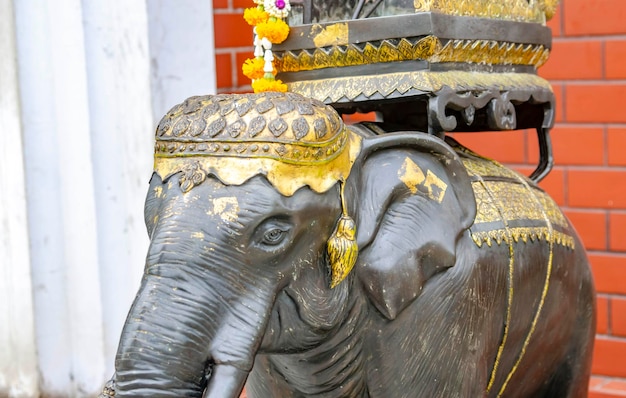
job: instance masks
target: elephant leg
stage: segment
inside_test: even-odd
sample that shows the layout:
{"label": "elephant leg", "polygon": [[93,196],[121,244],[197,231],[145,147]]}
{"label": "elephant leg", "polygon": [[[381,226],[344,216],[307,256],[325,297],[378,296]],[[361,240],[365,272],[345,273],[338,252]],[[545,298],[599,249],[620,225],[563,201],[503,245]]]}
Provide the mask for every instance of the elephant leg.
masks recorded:
{"label": "elephant leg", "polygon": [[269,359],[267,355],[257,355],[253,369],[249,376],[246,386],[247,398],[263,398],[270,397],[293,398],[299,398],[300,396],[288,386],[283,377],[275,368]]}
{"label": "elephant leg", "polygon": [[591,359],[593,352],[593,345],[595,329],[595,310],[591,314],[585,317],[579,317],[578,331],[570,343],[570,349],[552,378],[549,391],[542,396],[547,397],[584,398],[588,396],[588,386],[591,369]]}
{"label": "elephant leg", "polygon": [[531,396],[550,398],[554,397],[575,398],[586,398],[588,394],[588,385],[591,372],[591,363],[596,326],[596,308],[591,277],[587,270],[587,277],[585,282],[581,283],[581,287],[578,293],[577,316],[573,326],[574,332],[569,340],[567,349],[561,362],[556,369],[544,390]]}

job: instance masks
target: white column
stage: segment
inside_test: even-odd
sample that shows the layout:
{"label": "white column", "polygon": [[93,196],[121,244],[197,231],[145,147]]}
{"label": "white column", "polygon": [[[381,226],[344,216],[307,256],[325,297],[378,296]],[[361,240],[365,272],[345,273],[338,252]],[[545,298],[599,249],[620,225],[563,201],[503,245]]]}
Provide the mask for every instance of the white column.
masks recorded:
{"label": "white column", "polygon": [[212,94],[216,93],[214,37],[212,0],[151,0],[147,2],[150,34],[150,50],[152,62],[152,106],[156,122],[173,106],[191,96]]}
{"label": "white column", "polygon": [[13,5],[11,0],[0,0],[0,51],[3,55],[0,59],[0,125],[3,129],[0,138],[0,228],[0,396],[19,397],[39,397],[38,383],[37,360],[35,343],[26,204],[26,195],[22,153],[23,149],[21,131],[15,42]]}
{"label": "white column", "polygon": [[94,397],[111,374],[120,331],[140,280],[148,242],[143,219],[143,203],[152,168],[153,134],[157,121],[169,107],[189,96],[215,92],[212,8],[211,0],[151,0],[146,3],[157,12],[149,21],[145,1],[105,0],[0,0],[0,49],[4,57],[0,61],[0,147],[0,248],[3,254],[0,267],[0,395],[12,397],[62,396],[67,397]]}
{"label": "white column", "polygon": [[103,309],[106,366],[108,374],[113,372],[114,358],[123,324],[139,285],[148,245],[148,238],[143,218],[143,206],[152,169],[153,141],[154,128],[150,100],[150,66],[146,4],[141,1],[113,0],[90,0],[84,2],[85,49],[87,62],[91,134],[98,226],[100,275]]}
{"label": "white column", "polygon": [[36,321],[36,336],[43,391],[50,396],[85,396],[96,394],[105,378],[102,313],[97,250],[96,217],[91,152],[90,127],[82,9],[80,0],[32,0],[15,2],[20,84],[24,136],[32,267]]}

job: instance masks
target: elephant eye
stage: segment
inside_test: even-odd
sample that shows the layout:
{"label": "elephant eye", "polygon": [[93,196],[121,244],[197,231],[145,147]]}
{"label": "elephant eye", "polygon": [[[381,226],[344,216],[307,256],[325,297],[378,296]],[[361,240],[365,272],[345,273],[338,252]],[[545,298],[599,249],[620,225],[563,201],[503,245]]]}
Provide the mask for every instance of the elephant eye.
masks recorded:
{"label": "elephant eye", "polygon": [[285,242],[287,237],[289,236],[293,226],[289,221],[281,218],[273,218],[268,220],[259,226],[255,233],[256,237],[254,240],[257,242],[257,245],[268,247],[272,247],[271,251],[277,250],[279,245]]}
{"label": "elephant eye", "polygon": [[286,235],[287,231],[284,230],[279,228],[273,228],[265,233],[263,237],[262,243],[269,245],[276,245],[280,243],[284,238]]}

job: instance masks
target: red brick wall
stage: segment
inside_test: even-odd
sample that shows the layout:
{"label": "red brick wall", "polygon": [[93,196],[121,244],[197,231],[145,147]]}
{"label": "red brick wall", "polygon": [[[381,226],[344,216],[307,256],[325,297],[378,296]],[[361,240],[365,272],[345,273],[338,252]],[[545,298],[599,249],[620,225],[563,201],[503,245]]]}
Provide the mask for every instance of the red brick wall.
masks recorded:
{"label": "red brick wall", "polygon": [[[591,398],[626,397],[626,344],[626,111],[622,107],[626,102],[626,0],[562,0],[559,11],[549,24],[554,34],[553,50],[547,64],[539,70],[540,75],[552,82],[557,101],[556,124],[551,134],[554,148],[555,166],[552,172],[540,185],[552,195],[575,225],[587,249],[592,265],[598,296],[597,333],[592,371]],[[537,146],[534,132],[521,131],[506,133],[465,134],[460,138],[464,143],[481,153],[506,163],[519,170],[530,171],[529,164],[535,164],[537,157]]]}
{"label": "red brick wall", "polygon": [[[553,51],[549,61],[540,71],[540,75],[551,81],[557,98],[556,125],[552,132],[556,166],[541,184],[563,208],[578,230],[589,253],[598,292],[598,324],[593,366],[592,398],[625,396],[618,391],[626,391],[626,382],[605,377],[626,378],[626,0],[563,0],[558,13],[549,23],[554,35]],[[244,8],[252,4],[252,0],[214,0],[218,92],[249,91],[249,81],[241,74],[240,64],[252,54],[252,33],[241,17]],[[519,170],[530,172],[538,158],[535,132],[517,131],[504,133],[463,134],[460,139],[474,150],[508,164]]]}

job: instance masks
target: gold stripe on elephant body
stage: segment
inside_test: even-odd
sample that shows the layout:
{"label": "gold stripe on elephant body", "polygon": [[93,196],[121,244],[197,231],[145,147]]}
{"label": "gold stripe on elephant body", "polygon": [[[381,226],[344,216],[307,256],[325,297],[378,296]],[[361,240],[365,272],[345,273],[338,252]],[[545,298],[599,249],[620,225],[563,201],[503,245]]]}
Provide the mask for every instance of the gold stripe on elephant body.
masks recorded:
{"label": "gold stripe on elephant body", "polygon": [[[543,309],[544,303],[549,289],[551,273],[552,273],[554,248],[555,240],[553,239],[548,239],[549,249],[548,261],[546,269],[546,274],[543,288],[538,306],[532,321],[530,329],[525,339],[521,350],[514,365],[509,372],[498,393],[497,397],[500,398],[504,393],[509,382],[516,371],[526,352],[526,350],[535,331],[537,323]],[[544,220],[549,231],[549,236],[554,236],[554,232],[553,225],[551,221],[550,215],[542,206],[543,202],[537,195],[533,195],[533,191],[534,191],[524,179],[520,177],[519,180],[527,189],[529,194],[529,198],[533,199],[536,205],[538,205],[542,210]]]}
{"label": "gold stripe on elephant body", "polygon": [[505,321],[502,340],[499,346],[486,390],[488,392],[492,389],[500,363],[502,355],[508,339],[511,317],[514,292],[513,282],[515,261],[515,254],[512,236],[510,234],[510,230],[507,225],[507,221],[500,211],[501,206],[496,205],[498,198],[493,196],[481,176],[477,176],[478,181],[472,184],[475,191],[479,191],[483,193],[483,206],[486,205],[493,214],[499,214],[499,220],[504,226],[503,230],[505,238],[504,240],[508,244],[509,254],[509,260],[507,278],[507,307],[505,317]]}
{"label": "gold stripe on elephant body", "polygon": [[[498,390],[496,397],[502,397],[509,383],[524,357],[542,311],[549,288],[552,270],[554,245],[557,244],[574,249],[574,238],[565,232],[555,231],[555,226],[565,230],[568,226],[568,222],[550,197],[538,188],[531,186],[525,178],[518,174],[506,169],[498,163],[457,147],[457,151],[461,157],[473,181],[472,186],[476,197],[477,213],[474,224],[470,229],[471,236],[477,246],[482,247],[505,243],[509,249],[509,261],[507,279],[507,304],[502,341],[499,345],[486,389],[487,394]],[[494,390],[495,384],[502,366],[502,355],[508,343],[514,293],[513,279],[515,268],[515,250],[520,242],[526,243],[530,241],[547,241],[549,251],[545,269],[546,274],[538,304],[520,350],[499,389]]]}

